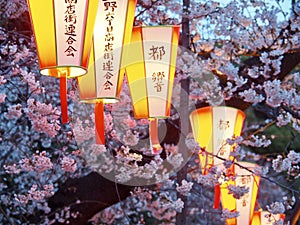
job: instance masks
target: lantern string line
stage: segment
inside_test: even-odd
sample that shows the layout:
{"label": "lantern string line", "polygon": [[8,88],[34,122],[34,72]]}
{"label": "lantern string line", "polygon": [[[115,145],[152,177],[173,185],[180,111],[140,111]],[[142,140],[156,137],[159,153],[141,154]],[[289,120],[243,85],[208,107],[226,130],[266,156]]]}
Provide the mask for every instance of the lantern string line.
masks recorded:
{"label": "lantern string line", "polygon": [[105,130],[104,125],[105,127],[104,120],[104,105],[102,100],[95,103],[94,114],[95,112],[95,128],[96,144],[105,145]]}
{"label": "lantern string line", "polygon": [[60,78],[60,94],[61,108],[62,124],[64,124],[68,123],[69,119],[68,118],[68,111],[67,94],[67,78],[64,76]]}

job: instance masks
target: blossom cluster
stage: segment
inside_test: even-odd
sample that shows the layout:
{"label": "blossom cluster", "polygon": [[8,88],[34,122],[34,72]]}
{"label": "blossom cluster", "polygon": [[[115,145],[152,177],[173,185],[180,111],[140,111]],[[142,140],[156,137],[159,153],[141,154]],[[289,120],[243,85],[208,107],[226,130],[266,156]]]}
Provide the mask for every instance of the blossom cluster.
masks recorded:
{"label": "blossom cluster", "polygon": [[237,199],[239,199],[245,195],[245,194],[249,193],[249,187],[241,186],[229,185],[228,188],[228,194],[233,194],[233,197]]}
{"label": "blossom cluster", "polygon": [[230,210],[226,208],[222,210],[222,217],[225,221],[225,219],[235,218],[239,216],[240,214],[239,212],[235,211],[230,211]]}
{"label": "blossom cluster", "polygon": [[182,182],[180,186],[177,184],[176,190],[181,194],[185,196],[188,196],[193,186],[193,182],[189,182],[185,180],[182,180]]}
{"label": "blossom cluster", "polygon": [[271,144],[271,140],[269,139],[264,135],[260,136],[262,137],[255,135],[251,135],[250,139],[244,139],[242,143],[247,146],[258,147],[262,147],[266,148],[267,147]]}
{"label": "blossom cluster", "polygon": [[53,195],[54,193],[54,188],[52,184],[44,185],[41,190],[39,190],[38,185],[34,184],[30,189],[26,195],[15,195],[15,199],[21,204],[23,205],[27,204],[29,200],[40,201],[45,200],[45,198],[47,198]]}
{"label": "blossom cluster", "polygon": [[77,168],[77,165],[75,160],[74,159],[67,156],[64,156],[61,161],[62,169],[63,171],[70,172],[75,172]]}
{"label": "blossom cluster", "polygon": [[25,70],[20,69],[20,74],[22,75],[22,79],[26,82],[28,83],[30,91],[34,93],[35,94],[44,93],[45,91],[45,89],[44,88],[40,86],[40,82],[35,80],[35,74],[31,72],[29,72]]}
{"label": "blossom cluster", "polygon": [[46,151],[42,151],[42,152],[34,154],[32,159],[28,158],[21,159],[19,163],[22,170],[29,172],[30,171],[35,171],[39,173],[41,173],[47,170],[49,170],[53,168],[53,163],[52,163],[50,158],[47,155]]}
{"label": "blossom cluster", "polygon": [[60,113],[56,107],[54,107],[50,104],[48,104],[42,103],[32,98],[29,98],[27,102],[27,106],[24,110],[26,114],[30,120],[34,130],[48,134],[50,137],[54,137],[60,129],[60,123],[59,119],[60,117]]}
{"label": "blossom cluster", "polygon": [[282,202],[274,202],[270,205],[267,205],[267,209],[270,213],[275,214],[280,214],[285,212],[285,208]]}
{"label": "blossom cluster", "polygon": [[287,171],[288,175],[289,175],[295,179],[299,178],[300,175],[299,174],[300,169],[299,165],[300,161],[300,153],[298,153],[293,150],[291,150],[288,154],[286,158],[282,158],[284,157],[281,155],[277,155],[277,158],[272,161],[272,165],[273,169],[277,172],[280,172]]}

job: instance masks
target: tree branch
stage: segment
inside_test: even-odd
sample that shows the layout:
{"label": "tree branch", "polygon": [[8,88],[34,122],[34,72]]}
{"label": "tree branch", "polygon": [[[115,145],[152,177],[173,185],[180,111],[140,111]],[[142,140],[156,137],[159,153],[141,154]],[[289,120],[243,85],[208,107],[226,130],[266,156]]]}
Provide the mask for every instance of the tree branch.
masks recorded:
{"label": "tree branch", "polygon": [[[50,208],[52,212],[57,212],[65,207],[70,206],[70,211],[79,213],[78,217],[69,219],[69,224],[76,225],[85,225],[88,220],[97,213],[110,206],[123,200],[128,197],[133,189],[133,187],[129,186],[121,185],[106,179],[97,173],[93,172],[88,175],[84,177],[75,179],[71,179],[67,181],[63,187],[53,196],[49,199],[48,203]],[[68,224],[66,220],[66,222],[62,224]],[[61,224],[57,222],[54,224]]]}

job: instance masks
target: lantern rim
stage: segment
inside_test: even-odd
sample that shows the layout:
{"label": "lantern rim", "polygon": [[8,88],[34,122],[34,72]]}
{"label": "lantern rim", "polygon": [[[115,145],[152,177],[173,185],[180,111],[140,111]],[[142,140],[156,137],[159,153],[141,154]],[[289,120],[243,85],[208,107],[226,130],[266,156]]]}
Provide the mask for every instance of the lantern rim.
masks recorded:
{"label": "lantern rim", "polygon": [[87,69],[86,68],[81,66],[67,65],[62,65],[64,66],[59,66],[45,67],[40,69],[40,73],[43,75],[48,76],[59,78],[63,77],[72,78],[79,77],[84,75],[87,73]]}
{"label": "lantern rim", "polygon": [[204,107],[203,107],[196,109],[191,112],[191,114],[195,114],[198,113],[202,111],[204,111],[208,109],[217,108],[231,108],[236,110],[240,113],[241,113],[244,118],[246,118],[246,114],[241,110],[237,108],[229,106],[206,106]]}
{"label": "lantern rim", "polygon": [[109,97],[103,97],[99,98],[94,98],[80,99],[79,101],[83,103],[94,104],[102,102],[105,104],[117,103],[121,100],[119,98]]}
{"label": "lantern rim", "polygon": [[150,117],[146,116],[134,116],[135,119],[146,119],[150,120],[157,119],[167,119],[171,116],[148,116]]}
{"label": "lantern rim", "polygon": [[155,25],[151,26],[147,25],[139,25],[135,26],[132,27],[136,28],[157,28],[161,27],[174,28],[179,28],[182,26],[180,25]]}

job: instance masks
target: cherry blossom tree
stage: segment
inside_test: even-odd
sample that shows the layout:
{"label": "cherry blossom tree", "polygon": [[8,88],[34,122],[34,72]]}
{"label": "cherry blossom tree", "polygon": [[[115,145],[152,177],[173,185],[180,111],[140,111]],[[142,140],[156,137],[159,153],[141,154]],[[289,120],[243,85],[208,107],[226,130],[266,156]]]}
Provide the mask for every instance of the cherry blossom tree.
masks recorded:
{"label": "cherry blossom tree", "polygon": [[[159,126],[160,141],[164,151],[159,155],[152,155],[148,135],[149,120],[137,120],[133,117],[131,100],[126,79],[124,81],[119,103],[105,105],[105,133],[107,141],[105,145],[95,145],[94,117],[91,106],[79,102],[76,79],[68,80],[68,92],[70,123],[62,125],[59,95],[59,81],[50,77],[42,76],[39,72],[36,50],[26,0],[0,0],[0,108],[0,157],[0,218],[1,224],[203,224],[225,224],[225,219],[239,216],[239,212],[213,207],[214,185],[223,174],[212,167],[206,175],[202,174],[198,155],[204,152],[194,140],[189,124],[188,114],[194,109],[203,107],[225,105],[243,110],[247,116],[241,136],[228,139],[227,143],[235,148],[232,156],[239,161],[250,161],[259,165],[258,169],[250,172],[261,177],[256,209],[267,210],[271,214],[286,214],[284,224],[297,224],[300,214],[300,167],[300,67],[300,4],[294,0],[250,0],[207,1],[199,0],[151,0],[137,1],[135,24],[159,25],[170,24],[182,25],[172,102],[172,110],[170,118],[160,121]],[[227,190],[239,199],[248,192],[247,188],[231,186]],[[224,166],[228,168],[237,161],[224,160]],[[273,224],[283,224],[281,220]]]}

